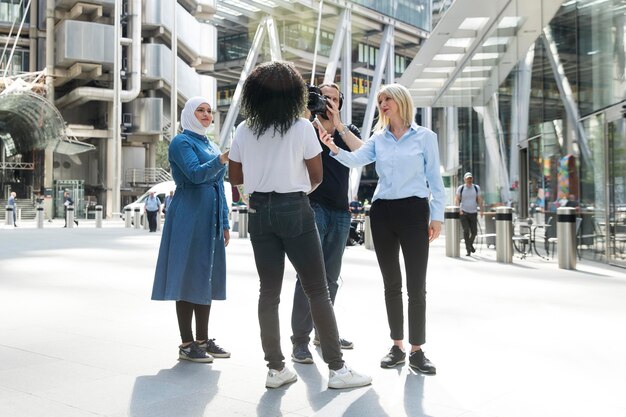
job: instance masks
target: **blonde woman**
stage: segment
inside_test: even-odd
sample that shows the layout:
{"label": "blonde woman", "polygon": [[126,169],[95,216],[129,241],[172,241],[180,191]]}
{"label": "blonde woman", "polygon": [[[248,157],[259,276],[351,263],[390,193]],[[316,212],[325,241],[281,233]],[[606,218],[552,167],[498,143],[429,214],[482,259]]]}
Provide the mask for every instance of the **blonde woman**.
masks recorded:
{"label": "blonde woman", "polygon": [[400,247],[405,261],[408,304],[409,342],[411,346],[409,359],[411,367],[423,373],[430,374],[436,373],[435,365],[423,354],[422,346],[425,342],[426,278],[429,244],[439,236],[443,219],[445,195],[440,170],[437,136],[430,130],[417,125],[413,120],[414,105],[409,92],[404,86],[397,84],[383,85],[377,94],[379,117],[372,136],[361,148],[351,153],[337,147],[328,134],[322,134],[322,140],[330,149],[335,158],[348,167],[358,167],[376,161],[376,169],[379,179],[373,196],[370,214],[372,236],[379,265],[384,281],[386,306],[391,337],[393,344],[388,354],[381,359],[381,367],[390,368],[405,362],[406,356],[404,348],[404,313],[402,291],[402,278],[399,259]]}

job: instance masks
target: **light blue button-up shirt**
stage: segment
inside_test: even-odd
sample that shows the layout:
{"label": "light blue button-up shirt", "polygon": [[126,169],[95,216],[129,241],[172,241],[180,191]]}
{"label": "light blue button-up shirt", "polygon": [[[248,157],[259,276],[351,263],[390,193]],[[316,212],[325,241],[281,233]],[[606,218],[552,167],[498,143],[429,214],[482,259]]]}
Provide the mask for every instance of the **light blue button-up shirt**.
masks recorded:
{"label": "light blue button-up shirt", "polygon": [[148,211],[158,211],[160,207],[160,202],[159,198],[155,196],[153,197],[148,196],[148,197],[145,202],[145,209]]}
{"label": "light blue button-up shirt", "polygon": [[444,221],[444,213],[445,192],[440,172],[440,163],[437,137],[435,133],[428,129],[412,123],[409,129],[398,141],[388,128],[376,133],[356,151],[350,152],[340,149],[338,154],[332,156],[345,165],[352,168],[359,167],[376,161],[376,169],[379,179],[373,197],[373,201],[380,199],[392,200],[413,197],[430,198],[430,212],[431,220]]}

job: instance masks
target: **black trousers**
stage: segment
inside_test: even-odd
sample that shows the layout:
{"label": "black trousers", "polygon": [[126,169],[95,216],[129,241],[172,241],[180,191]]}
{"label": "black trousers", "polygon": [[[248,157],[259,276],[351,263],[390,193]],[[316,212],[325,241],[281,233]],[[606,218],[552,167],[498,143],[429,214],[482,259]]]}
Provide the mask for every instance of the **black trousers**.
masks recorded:
{"label": "black trousers", "polygon": [[384,282],[386,306],[391,340],[404,340],[404,328],[402,278],[400,267],[399,252],[401,247],[405,265],[408,302],[409,342],[413,345],[425,344],[426,278],[429,250],[428,236],[429,224],[429,204],[426,198],[411,197],[397,200],[376,200],[372,205],[370,213],[372,236],[376,254]]}
{"label": "black trousers", "polygon": [[473,246],[474,241],[477,235],[477,213],[465,213],[464,211],[460,218],[466,249],[468,253],[472,252]]}
{"label": "black trousers", "polygon": [[153,211],[147,210],[146,209],[148,223],[149,225],[149,230],[154,233],[157,229],[157,220],[158,210]]}
{"label": "black trousers", "polygon": [[196,340],[208,340],[208,324],[211,305],[204,305],[191,303],[184,301],[176,301],[176,309],[181,339],[183,343],[188,343],[194,341],[194,338],[192,328],[192,319],[195,314],[196,336]]}

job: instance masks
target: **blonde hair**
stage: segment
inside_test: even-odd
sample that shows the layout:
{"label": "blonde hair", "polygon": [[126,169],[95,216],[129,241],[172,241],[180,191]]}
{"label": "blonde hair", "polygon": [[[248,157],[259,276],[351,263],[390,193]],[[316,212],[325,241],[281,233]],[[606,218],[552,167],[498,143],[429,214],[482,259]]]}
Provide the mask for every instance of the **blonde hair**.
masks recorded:
{"label": "blonde hair", "polygon": [[406,126],[410,126],[413,121],[414,104],[411,96],[407,88],[400,84],[394,83],[395,84],[382,85],[377,94],[376,99],[379,115],[378,120],[373,130],[378,131],[382,130],[388,126],[390,122],[389,118],[381,112],[379,103],[381,96],[387,97],[393,99],[398,106],[399,114],[401,119]]}

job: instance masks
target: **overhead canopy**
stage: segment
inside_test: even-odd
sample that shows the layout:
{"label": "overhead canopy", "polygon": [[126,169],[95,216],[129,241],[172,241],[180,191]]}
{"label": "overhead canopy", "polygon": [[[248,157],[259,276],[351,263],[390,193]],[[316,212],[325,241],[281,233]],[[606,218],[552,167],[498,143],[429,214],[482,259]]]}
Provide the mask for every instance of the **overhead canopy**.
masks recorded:
{"label": "overhead canopy", "polygon": [[417,107],[451,107],[483,106],[497,90],[513,68],[525,55],[561,6],[562,0],[455,0],[443,16],[398,82],[408,87]]}
{"label": "overhead canopy", "polygon": [[64,120],[54,105],[42,96],[31,91],[6,92],[0,95],[0,135],[5,143],[5,147],[9,155],[28,152],[32,150],[51,149],[57,152],[71,155],[96,149],[93,145],[81,142],[67,136]]}

